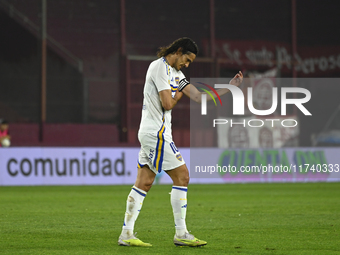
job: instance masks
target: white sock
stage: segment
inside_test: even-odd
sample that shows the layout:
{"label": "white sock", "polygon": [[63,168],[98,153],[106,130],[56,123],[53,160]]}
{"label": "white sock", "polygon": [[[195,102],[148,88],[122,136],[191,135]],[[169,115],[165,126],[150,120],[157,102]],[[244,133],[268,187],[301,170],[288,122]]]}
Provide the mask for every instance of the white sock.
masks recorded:
{"label": "white sock", "polygon": [[120,233],[124,236],[129,237],[133,235],[134,225],[137,218],[142,207],[143,201],[147,193],[147,192],[144,191],[134,186],[133,186],[131,191],[129,195],[128,194],[126,209],[123,228],[122,229],[122,233]]}
{"label": "white sock", "polygon": [[185,219],[186,218],[187,204],[187,187],[179,186],[174,186],[172,187],[171,196],[171,203],[173,210],[176,233],[177,236],[183,236],[187,231]]}

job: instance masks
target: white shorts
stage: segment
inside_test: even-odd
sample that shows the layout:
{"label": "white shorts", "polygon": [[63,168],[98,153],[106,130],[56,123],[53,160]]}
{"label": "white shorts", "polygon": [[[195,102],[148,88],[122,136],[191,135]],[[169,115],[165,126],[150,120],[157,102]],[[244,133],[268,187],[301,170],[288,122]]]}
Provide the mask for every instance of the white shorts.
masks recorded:
{"label": "white shorts", "polygon": [[139,153],[138,164],[138,168],[148,165],[151,170],[156,174],[162,170],[166,171],[168,170],[172,170],[186,163],[182,157],[182,156],[172,140],[168,137],[160,134],[158,138],[157,135],[144,133],[146,134],[138,134],[138,138],[141,144],[141,148]]}

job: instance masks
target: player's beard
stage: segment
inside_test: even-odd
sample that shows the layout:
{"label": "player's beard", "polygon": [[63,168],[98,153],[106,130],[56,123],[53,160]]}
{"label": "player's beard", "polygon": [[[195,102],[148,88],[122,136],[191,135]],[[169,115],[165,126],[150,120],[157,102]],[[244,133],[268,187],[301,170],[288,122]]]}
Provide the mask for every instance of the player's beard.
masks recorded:
{"label": "player's beard", "polygon": [[179,64],[178,61],[179,63],[178,59],[176,59],[174,64],[174,68],[178,71],[180,71],[180,70],[182,67],[181,68]]}

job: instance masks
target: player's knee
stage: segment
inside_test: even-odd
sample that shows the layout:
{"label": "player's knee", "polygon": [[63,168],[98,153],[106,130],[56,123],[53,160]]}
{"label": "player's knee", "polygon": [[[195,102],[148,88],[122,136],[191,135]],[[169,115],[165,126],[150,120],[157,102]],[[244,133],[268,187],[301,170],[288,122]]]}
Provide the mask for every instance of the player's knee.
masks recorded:
{"label": "player's knee", "polygon": [[151,189],[154,179],[155,178],[147,178],[149,179],[144,179],[143,182],[138,183],[139,188],[141,188],[143,190],[147,192]]}
{"label": "player's knee", "polygon": [[186,186],[188,186],[190,179],[189,175],[188,174],[185,178],[185,182]]}
{"label": "player's knee", "polygon": [[152,181],[149,181],[144,184],[144,189],[147,193],[151,188],[153,183],[153,179]]}
{"label": "player's knee", "polygon": [[182,176],[179,178],[180,186],[184,186],[187,187],[189,183],[190,177],[189,179],[189,175],[186,175]]}

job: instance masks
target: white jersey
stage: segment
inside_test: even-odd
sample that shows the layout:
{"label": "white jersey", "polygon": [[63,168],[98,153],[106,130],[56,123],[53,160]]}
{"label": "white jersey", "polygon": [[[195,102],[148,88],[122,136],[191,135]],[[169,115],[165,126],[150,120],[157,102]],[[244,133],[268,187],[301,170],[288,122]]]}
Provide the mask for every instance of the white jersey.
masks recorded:
{"label": "white jersey", "polygon": [[166,59],[163,57],[152,62],[149,67],[146,76],[146,78],[143,95],[144,94],[142,114],[142,117],[139,130],[139,134],[153,134],[159,137],[160,135],[169,137],[172,140],[171,119],[171,114],[172,110],[165,110],[162,106],[159,94],[160,91],[165,90],[171,90],[172,94],[172,97],[174,97],[180,81],[185,78],[184,74],[169,65]]}

